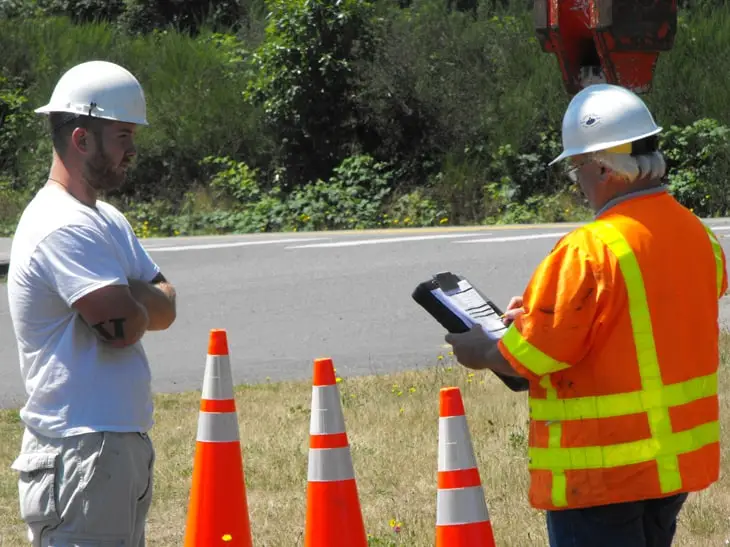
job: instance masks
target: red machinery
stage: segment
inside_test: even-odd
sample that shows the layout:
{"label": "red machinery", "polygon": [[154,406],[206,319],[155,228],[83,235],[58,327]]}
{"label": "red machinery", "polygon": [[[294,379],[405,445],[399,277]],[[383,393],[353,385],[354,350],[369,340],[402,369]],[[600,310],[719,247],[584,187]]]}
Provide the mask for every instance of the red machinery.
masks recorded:
{"label": "red machinery", "polygon": [[587,85],[603,81],[627,87],[637,93],[647,93],[651,88],[655,66],[660,52],[669,50],[673,47],[677,24],[677,0],[534,0],[534,19],[537,36],[543,51],[557,55],[565,87],[569,94],[575,94]]}

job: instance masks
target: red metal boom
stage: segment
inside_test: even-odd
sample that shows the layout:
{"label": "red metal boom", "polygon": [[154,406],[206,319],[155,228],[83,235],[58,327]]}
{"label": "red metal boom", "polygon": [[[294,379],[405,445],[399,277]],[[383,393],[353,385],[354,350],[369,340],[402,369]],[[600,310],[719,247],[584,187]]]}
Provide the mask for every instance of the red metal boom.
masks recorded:
{"label": "red metal boom", "polygon": [[536,33],[543,51],[556,54],[566,89],[571,96],[588,85],[602,81],[624,86],[640,94],[650,91],[657,61],[660,51],[669,51],[673,47],[677,24],[677,0],[534,0],[534,17]]}

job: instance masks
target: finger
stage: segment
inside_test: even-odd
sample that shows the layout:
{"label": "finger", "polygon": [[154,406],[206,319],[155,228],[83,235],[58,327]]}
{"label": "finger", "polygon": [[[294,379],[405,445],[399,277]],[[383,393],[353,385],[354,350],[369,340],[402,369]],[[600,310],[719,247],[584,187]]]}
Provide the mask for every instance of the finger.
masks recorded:
{"label": "finger", "polygon": [[523,297],[521,296],[515,296],[511,298],[507,307],[507,311],[517,308],[522,307],[523,303]]}
{"label": "finger", "polygon": [[520,307],[519,308],[515,308],[507,311],[504,315],[507,319],[513,320],[524,313],[524,308]]}
{"label": "finger", "polygon": [[513,323],[515,319],[524,313],[524,308],[518,308],[509,311],[504,314],[503,319],[504,325],[508,326]]}

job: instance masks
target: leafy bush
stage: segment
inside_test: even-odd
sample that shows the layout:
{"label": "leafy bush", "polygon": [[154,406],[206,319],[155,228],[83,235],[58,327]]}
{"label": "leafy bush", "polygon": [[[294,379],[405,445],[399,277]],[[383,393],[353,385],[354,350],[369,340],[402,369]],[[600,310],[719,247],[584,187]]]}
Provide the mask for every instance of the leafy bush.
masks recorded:
{"label": "leafy bush", "polygon": [[332,177],[326,182],[319,179],[315,182],[294,190],[287,200],[287,209],[290,221],[299,230],[346,229],[360,229],[373,227],[380,224],[385,200],[391,191],[392,173],[386,164],[375,161],[368,156],[357,156],[345,159],[335,170]]}
{"label": "leafy bush", "polygon": [[134,34],[146,34],[154,31],[171,27],[179,31],[196,35],[203,25],[217,30],[235,28],[245,13],[242,0],[125,0],[126,6],[120,17],[120,25],[127,31]]}
{"label": "leafy bush", "polygon": [[170,28],[193,35],[197,34],[202,26],[206,25],[210,28],[230,29],[245,21],[248,13],[242,0],[4,0],[0,5],[0,18],[11,18],[52,17],[59,16],[68,17],[76,24],[95,22],[116,22],[124,32],[132,34],[144,34]]}
{"label": "leafy bush", "polygon": [[686,206],[692,208],[695,213],[701,216],[726,215],[730,210],[730,190],[727,183],[727,175],[730,164],[730,129],[715,120],[705,118],[685,127],[672,126],[662,134],[662,147],[670,169],[668,179],[670,188],[675,196]]}
{"label": "leafy bush", "polygon": [[371,48],[370,23],[370,4],[364,0],[271,0],[270,5],[271,13],[265,41],[252,56],[254,71],[245,95],[252,104],[263,106],[269,130],[280,145],[280,161],[289,168],[282,185],[286,188],[329,176],[332,170],[346,155],[347,144],[353,140],[352,100],[353,88],[351,63],[356,59],[367,59]]}
{"label": "leafy bush", "polygon": [[81,23],[93,21],[114,20],[124,12],[125,0],[4,0],[0,5],[0,18],[26,18],[42,16],[68,16],[76,23]]}
{"label": "leafy bush", "polygon": [[204,159],[203,164],[210,166],[218,166],[219,169],[211,179],[211,189],[221,210],[230,211],[230,215],[226,217],[218,213],[212,213],[206,218],[214,225],[229,226],[229,231],[242,232],[256,232],[282,229],[284,222],[285,208],[279,186],[266,190],[262,189],[257,179],[259,173],[242,162],[236,162],[228,158],[209,158]]}
{"label": "leafy bush", "polygon": [[417,188],[409,192],[393,197],[383,216],[383,224],[389,227],[430,226],[441,226],[449,224],[448,214],[443,204],[439,202],[431,192],[423,188]]}
{"label": "leafy bush", "polygon": [[17,177],[19,167],[16,152],[18,142],[22,142],[27,128],[31,123],[32,116],[30,111],[27,107],[28,99],[24,94],[24,90],[0,73],[0,173],[5,173]]}

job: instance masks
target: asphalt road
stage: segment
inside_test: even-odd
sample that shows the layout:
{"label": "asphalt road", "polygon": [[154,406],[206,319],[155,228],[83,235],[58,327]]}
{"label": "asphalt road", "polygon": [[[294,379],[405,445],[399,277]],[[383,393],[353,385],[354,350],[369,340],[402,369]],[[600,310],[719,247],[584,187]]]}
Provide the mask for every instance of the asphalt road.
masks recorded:
{"label": "asphalt road", "polygon": [[[362,375],[434,365],[440,352],[444,352],[443,329],[410,298],[416,284],[446,269],[466,276],[500,306],[505,306],[512,295],[521,293],[535,267],[570,225],[528,226],[384,231],[372,232],[276,234],[148,240],[142,241],[178,290],[178,319],[169,331],[148,334],[143,341],[153,367],[153,389],[159,393],[201,388],[209,329],[226,328],[228,335],[235,383],[255,383],[271,379],[310,379],[313,358],[331,356],[340,375]],[[21,405],[24,394],[18,371],[17,349],[8,312],[7,292],[0,289],[0,408]],[[730,254],[730,218],[709,221],[716,229],[725,250]],[[9,253],[10,239],[0,239],[0,259]],[[723,300],[722,321],[730,320],[730,304]]]}

